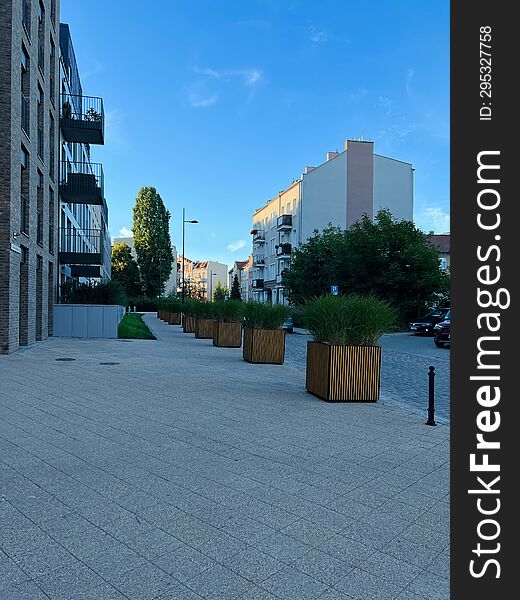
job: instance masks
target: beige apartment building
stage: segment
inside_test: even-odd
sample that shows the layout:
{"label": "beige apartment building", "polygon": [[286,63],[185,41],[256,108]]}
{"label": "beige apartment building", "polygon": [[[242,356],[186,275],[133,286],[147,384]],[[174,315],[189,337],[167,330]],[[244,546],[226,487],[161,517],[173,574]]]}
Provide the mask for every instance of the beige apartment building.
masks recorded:
{"label": "beige apartment building", "polygon": [[276,303],[286,303],[283,280],[284,270],[289,267],[293,250],[312,236],[314,231],[321,231],[330,225],[346,229],[365,215],[372,219],[380,209],[388,209],[396,219],[413,220],[413,166],[409,163],[376,154],[373,141],[346,140],[342,152],[327,152],[325,161],[317,166],[307,166],[299,179],[293,180],[290,186],[276,195],[253,214],[252,243],[252,295],[254,299]]}

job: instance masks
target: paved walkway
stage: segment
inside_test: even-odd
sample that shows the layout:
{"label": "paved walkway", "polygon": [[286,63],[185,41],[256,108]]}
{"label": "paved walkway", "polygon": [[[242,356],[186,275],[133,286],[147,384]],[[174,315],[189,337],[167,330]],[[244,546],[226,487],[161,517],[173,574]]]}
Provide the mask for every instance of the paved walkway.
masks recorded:
{"label": "paved walkway", "polygon": [[327,404],[306,393],[302,371],[285,366],[249,365],[241,359],[241,349],[215,349],[209,340],[197,340],[147,314],[146,319],[159,340],[145,341],[53,339],[0,360],[0,597],[9,600],[154,600],[235,600],[388,600],[448,600],[448,428],[424,426],[424,419],[391,406],[379,404]]}

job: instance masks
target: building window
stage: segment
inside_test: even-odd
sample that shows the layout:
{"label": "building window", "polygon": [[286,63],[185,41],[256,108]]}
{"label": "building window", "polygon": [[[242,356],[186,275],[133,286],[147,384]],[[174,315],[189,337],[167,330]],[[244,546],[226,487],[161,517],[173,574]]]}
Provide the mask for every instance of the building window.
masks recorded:
{"label": "building window", "polygon": [[28,235],[29,229],[29,155],[23,147],[20,154],[21,165],[20,182],[20,231]]}
{"label": "building window", "polygon": [[43,76],[44,74],[44,70],[45,64],[44,59],[45,37],[45,9],[41,0],[38,5],[38,66]]}
{"label": "building window", "polygon": [[21,59],[21,127],[28,137],[30,137],[30,106],[29,101],[30,93],[29,95],[30,85],[29,72],[30,60],[28,54],[24,48],[22,48]]}
{"label": "building window", "polygon": [[49,127],[49,173],[52,181],[55,181],[55,173],[54,175],[55,167],[55,120],[51,112],[50,114]]}
{"label": "building window", "polygon": [[[49,97],[51,102],[54,107],[55,105],[55,66],[56,54],[55,45],[51,35],[50,38],[50,45],[49,68]],[[51,17],[53,13],[52,11]]]}
{"label": "building window", "polygon": [[55,25],[56,21],[56,0],[51,0],[50,7],[50,19],[53,25]]}
{"label": "building window", "polygon": [[44,138],[43,131],[44,123],[43,125],[44,115],[44,99],[43,90],[38,83],[37,106],[37,153],[40,159],[44,162]]}
{"label": "building window", "polygon": [[48,244],[50,254],[54,253],[54,229],[55,209],[54,190],[51,188],[49,188],[49,193],[48,226]]}
{"label": "building window", "polygon": [[41,246],[43,246],[43,182],[43,175],[38,169],[37,195],[37,243]]}
{"label": "building window", "polygon": [[30,8],[30,4],[29,0],[22,0],[22,24],[25,30],[27,35],[30,40],[30,19],[31,15]]}

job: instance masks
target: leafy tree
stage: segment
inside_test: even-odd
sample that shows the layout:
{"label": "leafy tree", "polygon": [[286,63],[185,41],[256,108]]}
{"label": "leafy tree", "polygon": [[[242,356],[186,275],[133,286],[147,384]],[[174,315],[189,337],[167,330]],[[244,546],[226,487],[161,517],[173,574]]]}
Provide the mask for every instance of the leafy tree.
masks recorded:
{"label": "leafy tree", "polygon": [[291,266],[283,272],[285,291],[290,303],[297,305],[304,303],[307,298],[318,296],[330,291],[330,285],[338,284],[336,268],[337,258],[341,248],[345,244],[346,232],[337,227],[330,226],[319,233],[317,229],[306,243],[302,244],[294,251],[291,262]]}
{"label": "leafy tree", "polygon": [[239,279],[237,274],[235,274],[233,280],[230,295],[230,299],[233,300],[241,301],[242,300],[240,288]]}
{"label": "leafy tree", "polygon": [[222,301],[226,300],[226,296],[230,295],[229,294],[229,290],[225,287],[220,283],[222,282],[218,281],[213,292],[213,298],[212,298],[214,302]]}
{"label": "leafy tree", "polygon": [[84,304],[117,304],[126,306],[128,299],[124,289],[118,281],[114,280],[85,283],[81,283],[74,281],[65,282],[61,286],[61,303]]}
{"label": "leafy tree", "polygon": [[173,258],[169,228],[170,213],[165,207],[161,198],[154,187],[144,187],[139,190],[133,209],[133,227],[134,241],[144,294],[151,297],[161,296],[163,292],[172,268]]}
{"label": "leafy tree", "polygon": [[290,300],[298,305],[308,298],[329,292],[332,284],[339,284],[340,292],[375,296],[387,301],[398,310],[400,321],[416,318],[429,304],[438,302],[449,290],[449,277],[440,267],[437,249],[430,244],[425,235],[410,221],[396,221],[388,210],[381,210],[373,221],[366,216],[347,231],[331,228],[315,234],[309,241],[296,250],[291,266],[285,275]]}
{"label": "leafy tree", "polygon": [[115,244],[112,250],[111,267],[112,279],[120,283],[129,297],[138,296],[141,294],[141,284],[139,271],[137,263],[131,253],[131,248],[124,242]]}

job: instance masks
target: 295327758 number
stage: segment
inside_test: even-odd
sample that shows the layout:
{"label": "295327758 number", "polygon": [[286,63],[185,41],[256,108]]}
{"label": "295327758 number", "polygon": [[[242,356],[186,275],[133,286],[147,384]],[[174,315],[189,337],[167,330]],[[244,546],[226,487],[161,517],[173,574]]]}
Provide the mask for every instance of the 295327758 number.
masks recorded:
{"label": "295327758 number", "polygon": [[491,120],[492,114],[491,102],[492,94],[492,47],[491,43],[492,37],[491,32],[492,30],[491,26],[480,26],[480,51],[479,55],[480,63],[480,95],[481,101],[480,116],[480,120]]}

